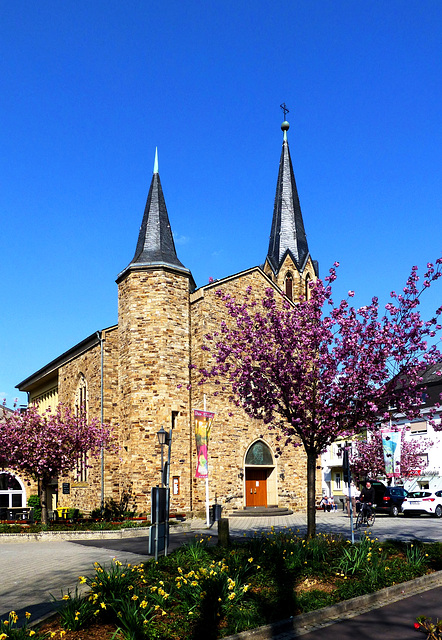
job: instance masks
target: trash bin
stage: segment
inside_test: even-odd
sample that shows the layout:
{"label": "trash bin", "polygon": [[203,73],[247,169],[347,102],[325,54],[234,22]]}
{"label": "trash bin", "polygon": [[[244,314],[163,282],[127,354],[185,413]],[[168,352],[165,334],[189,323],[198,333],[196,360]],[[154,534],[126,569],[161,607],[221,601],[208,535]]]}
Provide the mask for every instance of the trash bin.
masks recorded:
{"label": "trash bin", "polygon": [[220,520],[221,518],[221,510],[222,508],[220,504],[215,503],[212,507],[213,518],[213,522],[216,522]]}

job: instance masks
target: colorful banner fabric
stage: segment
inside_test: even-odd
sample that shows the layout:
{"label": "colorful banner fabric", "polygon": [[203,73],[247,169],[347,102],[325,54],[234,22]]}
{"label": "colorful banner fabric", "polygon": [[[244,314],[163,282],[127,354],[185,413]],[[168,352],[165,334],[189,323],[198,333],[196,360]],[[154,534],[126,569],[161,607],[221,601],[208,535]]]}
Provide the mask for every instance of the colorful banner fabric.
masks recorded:
{"label": "colorful banner fabric", "polygon": [[197,453],[197,464],[195,477],[204,478],[208,477],[208,445],[211,426],[215,414],[206,411],[194,410],[195,426],[195,430]]}
{"label": "colorful banner fabric", "polygon": [[386,475],[388,477],[400,477],[401,444],[402,434],[402,430],[383,429],[381,430],[382,442]]}

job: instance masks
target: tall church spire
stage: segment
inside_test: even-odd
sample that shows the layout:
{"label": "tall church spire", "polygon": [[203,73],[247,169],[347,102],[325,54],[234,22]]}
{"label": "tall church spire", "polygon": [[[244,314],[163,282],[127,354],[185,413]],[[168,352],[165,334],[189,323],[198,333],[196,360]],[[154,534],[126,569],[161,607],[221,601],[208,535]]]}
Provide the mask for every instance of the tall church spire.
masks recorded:
{"label": "tall church spire", "polygon": [[[284,133],[275,198],[272,225],[267,260],[275,274],[278,273],[288,252],[297,268],[301,273],[305,265],[309,252],[299,200],[287,138],[287,132],[290,124],[285,120],[280,127]],[[284,103],[284,116],[287,110]]]}
{"label": "tall church spire", "polygon": [[158,170],[158,155],[156,149],[153,175],[148,195],[134,256],[129,265],[118,275],[117,282],[130,270],[154,267],[167,267],[190,274],[189,270],[184,267],[177,256],[173,237],[165,201]]}

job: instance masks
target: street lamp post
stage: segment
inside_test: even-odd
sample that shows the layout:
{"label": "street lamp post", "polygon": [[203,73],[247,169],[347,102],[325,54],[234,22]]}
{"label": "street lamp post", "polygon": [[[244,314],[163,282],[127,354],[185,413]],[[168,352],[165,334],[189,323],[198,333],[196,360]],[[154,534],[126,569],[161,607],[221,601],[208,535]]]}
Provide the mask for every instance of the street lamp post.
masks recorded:
{"label": "street lamp post", "polygon": [[[156,560],[158,557],[159,545],[164,551],[166,556],[169,542],[169,510],[170,506],[169,502],[170,498],[169,493],[169,475],[171,454],[172,434],[172,428],[168,434],[163,427],[157,433],[158,442],[161,448],[161,485],[151,488],[152,526],[150,536],[150,553],[154,551]],[[164,465],[164,446],[168,445],[168,460]]]}
{"label": "street lamp post", "polygon": [[168,435],[163,426],[157,433],[158,441],[160,445],[161,449],[161,486],[165,485],[164,484],[163,480],[164,464],[164,445],[168,445],[170,448],[170,442],[169,433]]}

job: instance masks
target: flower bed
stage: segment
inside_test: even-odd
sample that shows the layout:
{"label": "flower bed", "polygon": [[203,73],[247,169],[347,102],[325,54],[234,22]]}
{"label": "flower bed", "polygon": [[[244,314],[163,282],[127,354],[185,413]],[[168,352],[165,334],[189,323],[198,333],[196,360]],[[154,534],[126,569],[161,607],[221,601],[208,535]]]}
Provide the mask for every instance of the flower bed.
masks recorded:
{"label": "flower bed", "polygon": [[133,566],[114,561],[109,568],[95,564],[93,575],[80,577],[80,583],[89,587],[88,597],[82,597],[78,592],[65,594],[58,602],[59,618],[36,631],[35,640],[58,636],[66,630],[65,639],[98,640],[141,640],[149,638],[167,640],[197,639],[202,637],[213,640],[309,611],[411,579],[442,567],[442,544],[436,543],[427,545],[390,542],[382,543],[368,536],[355,546],[337,536],[321,535],[309,542],[289,531],[283,534],[261,535],[225,549],[209,546],[207,538],[197,540],[154,562]]}
{"label": "flower bed", "polygon": [[148,527],[151,521],[145,520],[135,520],[117,521],[111,522],[99,520],[87,520],[85,521],[71,523],[67,521],[65,522],[52,523],[48,525],[34,524],[20,524],[16,523],[10,524],[0,524],[0,534],[24,534],[46,532],[79,531],[92,531],[119,530],[129,528]]}

